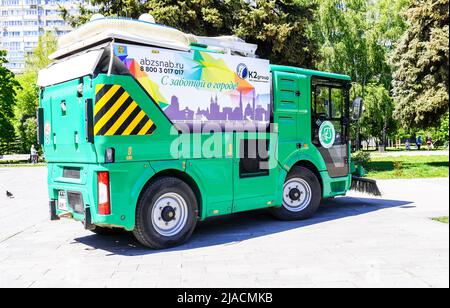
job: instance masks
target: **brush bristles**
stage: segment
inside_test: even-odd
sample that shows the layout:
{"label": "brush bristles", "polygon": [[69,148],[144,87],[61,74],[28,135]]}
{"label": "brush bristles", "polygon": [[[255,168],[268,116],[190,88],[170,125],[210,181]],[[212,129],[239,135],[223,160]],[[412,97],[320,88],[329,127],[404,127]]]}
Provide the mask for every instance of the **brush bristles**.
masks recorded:
{"label": "brush bristles", "polygon": [[352,180],[351,188],[350,189],[355,191],[376,196],[380,196],[382,195],[379,189],[375,180],[368,179],[359,177],[353,177]]}

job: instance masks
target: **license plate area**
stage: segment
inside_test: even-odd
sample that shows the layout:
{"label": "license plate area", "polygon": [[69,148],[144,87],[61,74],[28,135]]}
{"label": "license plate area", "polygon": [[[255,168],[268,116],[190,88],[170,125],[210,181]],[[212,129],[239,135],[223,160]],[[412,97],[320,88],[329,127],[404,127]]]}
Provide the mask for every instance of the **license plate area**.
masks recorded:
{"label": "license plate area", "polygon": [[58,210],[63,211],[68,211],[67,205],[67,201],[66,192],[62,190],[61,190],[59,191],[58,192],[58,199],[57,206]]}

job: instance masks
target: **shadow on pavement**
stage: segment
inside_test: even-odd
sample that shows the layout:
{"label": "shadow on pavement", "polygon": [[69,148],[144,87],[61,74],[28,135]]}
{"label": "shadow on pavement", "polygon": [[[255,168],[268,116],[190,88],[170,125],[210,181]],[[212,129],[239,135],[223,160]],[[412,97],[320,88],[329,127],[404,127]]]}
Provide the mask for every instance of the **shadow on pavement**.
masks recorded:
{"label": "shadow on pavement", "polygon": [[75,239],[75,243],[79,243],[88,246],[87,250],[97,249],[106,251],[111,255],[136,256],[162,253],[173,251],[180,251],[210,246],[228,244],[230,245],[253,238],[277,233],[347,217],[362,215],[372,212],[389,208],[396,207],[408,209],[415,206],[408,206],[413,202],[392,200],[360,198],[344,197],[328,200],[324,202],[314,217],[304,221],[285,222],[274,219],[267,210],[261,210],[253,211],[214,218],[199,223],[192,237],[189,242],[181,246],[164,250],[151,250],[144,247],[137,242],[131,233],[125,233],[121,235],[108,237],[93,235],[77,238]]}

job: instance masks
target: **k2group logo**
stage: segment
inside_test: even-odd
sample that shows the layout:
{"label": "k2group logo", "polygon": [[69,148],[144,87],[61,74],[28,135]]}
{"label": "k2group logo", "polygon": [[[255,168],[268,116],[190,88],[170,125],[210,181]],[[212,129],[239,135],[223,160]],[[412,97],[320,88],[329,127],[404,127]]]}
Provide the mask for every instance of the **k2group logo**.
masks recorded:
{"label": "k2group logo", "polygon": [[249,75],[249,71],[247,65],[246,65],[242,63],[237,66],[237,71],[236,71],[239,78],[243,79],[247,79],[248,75]]}
{"label": "k2group logo", "polygon": [[327,149],[331,148],[334,144],[336,136],[336,132],[333,124],[329,121],[324,121],[321,125],[319,129],[319,139],[320,143],[323,147]]}

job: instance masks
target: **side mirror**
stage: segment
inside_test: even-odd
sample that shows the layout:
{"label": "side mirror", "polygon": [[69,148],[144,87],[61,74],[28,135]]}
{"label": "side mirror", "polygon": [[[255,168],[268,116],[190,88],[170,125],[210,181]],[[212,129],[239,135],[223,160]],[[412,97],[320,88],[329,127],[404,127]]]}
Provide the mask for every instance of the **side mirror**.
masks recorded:
{"label": "side mirror", "polygon": [[362,98],[357,97],[353,102],[352,109],[352,113],[351,118],[353,121],[357,121],[361,118],[363,111],[363,102]]}

